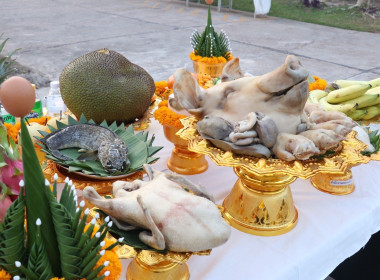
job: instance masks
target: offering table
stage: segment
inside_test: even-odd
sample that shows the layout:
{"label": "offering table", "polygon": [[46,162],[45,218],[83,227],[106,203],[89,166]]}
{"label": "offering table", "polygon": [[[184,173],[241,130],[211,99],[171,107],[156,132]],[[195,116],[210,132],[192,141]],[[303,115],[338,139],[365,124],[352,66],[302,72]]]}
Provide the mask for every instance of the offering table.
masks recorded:
{"label": "offering table", "polygon": [[[380,230],[380,162],[372,161],[370,163],[352,168],[356,188],[354,192],[345,196],[334,196],[319,191],[312,186],[309,180],[297,180],[291,184],[291,188],[295,205],[298,211],[298,223],[293,230],[280,236],[266,237],[250,235],[233,229],[229,241],[220,247],[214,248],[209,256],[192,256],[187,263],[190,271],[190,279],[196,280],[201,279],[213,280],[220,279],[276,279],[280,280],[291,279],[325,279],[339,264],[362,248],[368,241],[373,234]],[[209,160],[209,169],[201,174],[189,176],[190,180],[206,187],[208,191],[214,195],[217,203],[221,205],[223,200],[229,193],[236,179],[232,168],[217,166]],[[155,145],[164,147],[157,155],[161,159],[154,164],[154,168],[160,170],[167,170],[166,162],[171,153],[172,145],[163,135],[161,125],[153,119],[148,130],[156,136]],[[126,268],[131,260],[122,260],[124,271],[121,279],[125,279]]]}

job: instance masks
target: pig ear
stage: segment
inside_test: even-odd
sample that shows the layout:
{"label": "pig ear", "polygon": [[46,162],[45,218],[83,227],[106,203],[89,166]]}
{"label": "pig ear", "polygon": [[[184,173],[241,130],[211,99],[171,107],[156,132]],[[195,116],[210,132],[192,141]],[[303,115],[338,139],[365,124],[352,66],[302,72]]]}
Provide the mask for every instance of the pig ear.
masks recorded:
{"label": "pig ear", "polygon": [[173,87],[174,99],[169,100],[170,104],[174,109],[179,110],[183,109],[190,110],[196,110],[200,108],[200,102],[202,99],[202,94],[203,94],[202,90],[199,86],[197,81],[189,71],[183,68],[176,70],[174,77],[174,83]]}
{"label": "pig ear", "polygon": [[241,70],[238,57],[235,57],[226,64],[223,69],[221,78],[222,82],[225,82],[234,80],[240,78],[244,76],[243,71]]}

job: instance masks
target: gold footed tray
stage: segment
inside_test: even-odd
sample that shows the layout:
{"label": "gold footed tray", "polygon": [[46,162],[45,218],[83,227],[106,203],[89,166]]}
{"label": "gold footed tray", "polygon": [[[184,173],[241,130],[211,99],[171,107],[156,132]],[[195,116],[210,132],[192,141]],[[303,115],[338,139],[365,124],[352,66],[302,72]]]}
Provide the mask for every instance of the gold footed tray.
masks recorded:
{"label": "gold footed tray", "polygon": [[54,174],[58,175],[57,183],[63,183],[68,176],[75,186],[76,190],[77,189],[83,190],[86,186],[92,186],[99,194],[103,195],[110,194],[112,189],[112,184],[116,181],[120,180],[127,181],[133,181],[142,177],[144,173],[143,171],[139,171],[135,173],[129,175],[125,175],[108,177],[102,177],[94,178],[97,176],[92,176],[84,174],[79,174],[79,172],[68,172],[67,168],[58,165],[51,160],[47,160],[46,165],[43,171],[45,177],[52,183]]}
{"label": "gold footed tray", "polygon": [[208,166],[207,160],[203,154],[196,153],[188,150],[187,146],[187,142],[175,134],[181,129],[176,127],[167,125],[163,125],[164,134],[167,139],[175,146],[167,163],[168,168],[173,171],[179,174],[189,175],[198,174],[203,172],[207,170]]}
{"label": "gold footed tray", "polygon": [[340,149],[334,155],[312,160],[287,162],[277,159],[268,159],[237,155],[229,151],[225,151],[215,147],[208,141],[201,138],[196,129],[196,118],[187,118],[181,120],[184,127],[176,134],[188,141],[188,150],[208,155],[217,165],[233,167],[238,178],[231,192],[225,199],[223,203],[224,209],[223,215],[232,226],[241,231],[251,234],[266,236],[280,235],[289,231],[296,225],[298,217],[297,211],[294,205],[289,185],[297,178],[307,179],[320,173],[343,175],[349,167],[369,162],[369,158],[361,155],[360,151],[367,146],[356,139],[354,132],[350,133],[345,140],[341,142]]}
{"label": "gold footed tray", "polygon": [[323,192],[335,195],[345,195],[349,194],[353,192],[355,188],[352,173],[349,166],[344,174],[338,174],[320,173],[312,177],[310,180],[313,186],[319,190]]}
{"label": "gold footed tray", "polygon": [[[355,190],[355,186],[351,169],[352,166],[348,166],[346,170],[345,170],[343,174],[327,173],[319,173],[311,178],[311,182],[313,186],[319,190],[329,194],[336,195],[346,195],[351,193]],[[365,156],[367,164],[370,160],[380,161],[380,151],[369,156]]]}
{"label": "gold footed tray", "polygon": [[[127,268],[127,280],[188,280],[190,275],[189,270],[186,263],[192,255],[196,255],[205,256],[210,254],[211,250],[196,252],[176,252],[168,251],[167,254],[163,254],[153,251],[137,249],[133,247],[124,244],[122,245],[117,245],[116,252],[120,259],[126,259],[133,258],[128,267]],[[117,241],[109,232],[105,238],[113,242]],[[90,209],[90,216],[94,217],[96,213],[95,208]],[[98,219],[97,224],[100,226]]]}

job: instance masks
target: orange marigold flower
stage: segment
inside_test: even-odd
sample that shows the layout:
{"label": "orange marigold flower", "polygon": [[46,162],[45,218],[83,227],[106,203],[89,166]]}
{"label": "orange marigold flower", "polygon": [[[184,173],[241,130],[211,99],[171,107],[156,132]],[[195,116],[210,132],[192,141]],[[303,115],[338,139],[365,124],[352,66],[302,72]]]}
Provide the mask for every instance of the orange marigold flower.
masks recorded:
{"label": "orange marigold flower", "polygon": [[327,81],[316,76],[313,76],[313,77],[315,80],[315,82],[311,83],[309,83],[309,91],[315,90],[316,89],[325,90],[325,89],[327,85]]}
{"label": "orange marigold flower", "polygon": [[110,272],[109,276],[107,276],[103,279],[108,280],[116,280],[120,279],[122,268],[121,262],[117,255],[114,251],[106,250],[104,255],[99,259],[94,269],[102,265],[107,261],[109,262],[109,265],[105,267],[99,272],[98,276],[103,276],[106,271]]}
{"label": "orange marigold flower", "polygon": [[2,269],[0,269],[0,279],[3,280],[11,279],[12,277],[11,275],[4,270]]}
{"label": "orange marigold flower", "polygon": [[181,115],[174,112],[168,108],[168,102],[169,101],[165,100],[161,102],[160,102],[158,106],[158,108],[154,113],[154,118],[158,120],[160,124],[165,125],[169,125],[181,128],[182,126],[180,119],[187,117],[185,115]]}
{"label": "orange marigold flower", "polygon": [[42,116],[44,117],[36,118],[32,118],[28,119],[28,120],[29,123],[33,122],[38,123],[42,125],[46,126],[47,122],[52,118],[49,116]]}
{"label": "orange marigold flower", "polygon": [[13,138],[13,141],[17,143],[18,139],[17,140],[19,130],[16,126],[8,123],[4,123],[5,126],[7,130],[7,134],[12,140]]}
{"label": "orange marigold flower", "polygon": [[[227,62],[226,58],[222,56],[216,57],[215,56],[211,57],[204,57],[194,54],[194,52],[191,52],[189,56],[193,61],[197,61],[206,63],[211,64],[225,63]],[[229,60],[231,60],[233,57],[231,53],[230,56],[228,59]]]}
{"label": "orange marigold flower", "polygon": [[166,90],[168,86],[167,82],[165,81],[158,81],[160,82],[155,82],[155,88],[156,86],[155,93],[157,96],[161,96]]}

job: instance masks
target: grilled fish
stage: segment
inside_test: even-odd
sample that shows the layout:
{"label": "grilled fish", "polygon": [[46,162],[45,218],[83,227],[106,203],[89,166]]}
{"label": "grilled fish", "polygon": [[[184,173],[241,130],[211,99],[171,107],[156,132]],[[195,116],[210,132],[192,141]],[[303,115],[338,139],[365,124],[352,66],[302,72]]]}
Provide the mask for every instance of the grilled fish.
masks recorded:
{"label": "grilled fish", "polygon": [[[128,157],[127,158],[128,149],[123,140],[115,133],[109,129],[95,124],[78,124],[65,127],[49,134],[40,141],[44,143],[55,157],[61,160],[73,160],[73,159],[61,153],[59,150],[69,148],[78,148],[86,152],[86,155],[98,153],[96,159],[99,160],[105,170],[110,173],[117,171],[125,171],[128,167],[130,163]],[[81,155],[78,159],[85,159],[85,156]]]}

